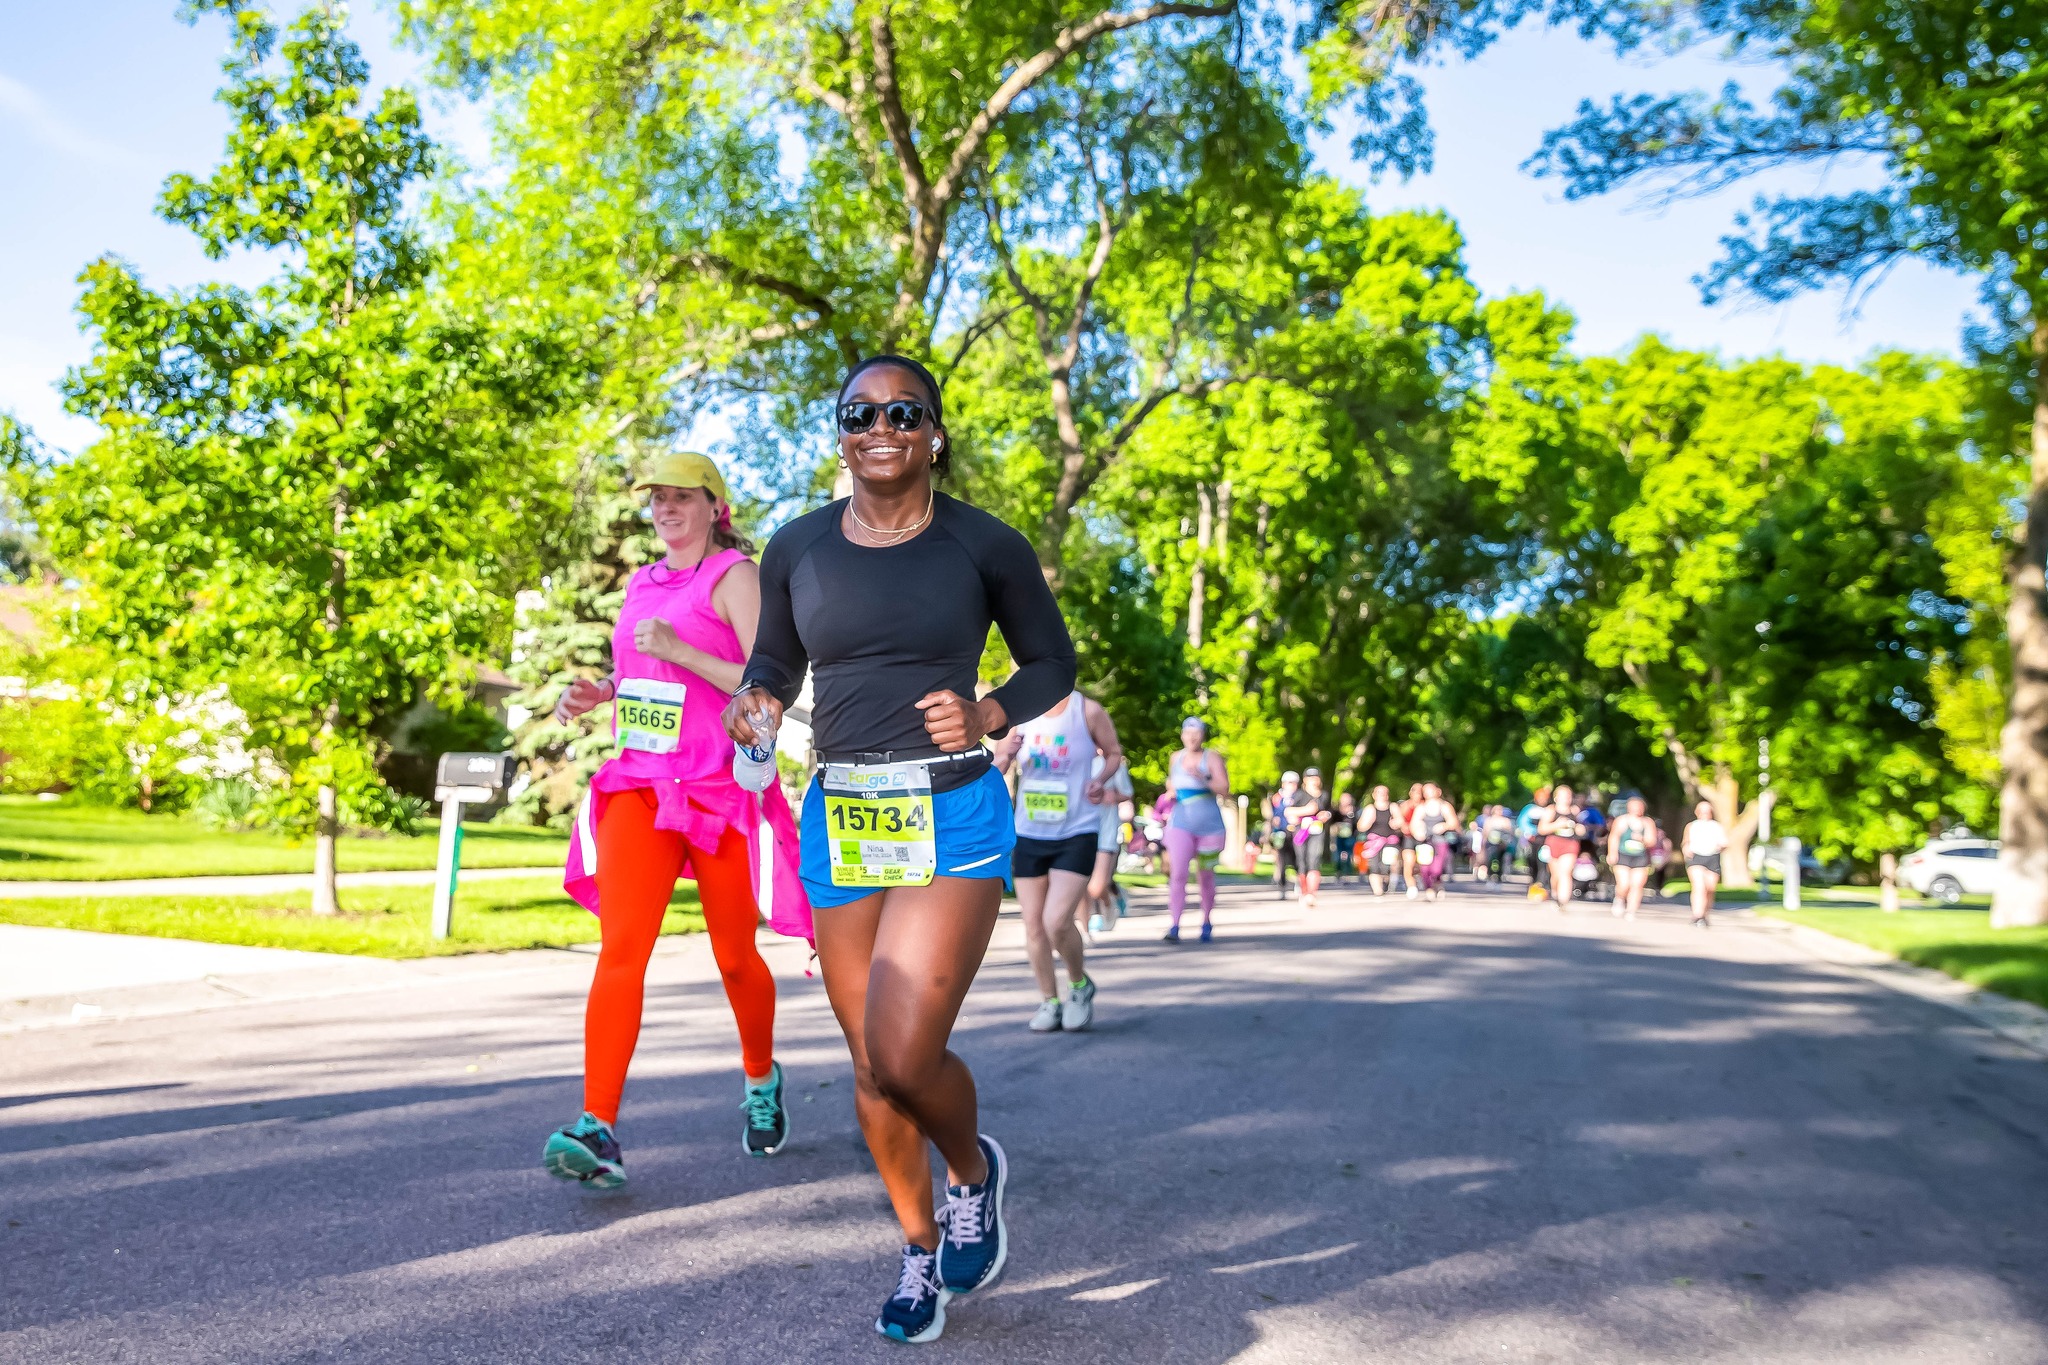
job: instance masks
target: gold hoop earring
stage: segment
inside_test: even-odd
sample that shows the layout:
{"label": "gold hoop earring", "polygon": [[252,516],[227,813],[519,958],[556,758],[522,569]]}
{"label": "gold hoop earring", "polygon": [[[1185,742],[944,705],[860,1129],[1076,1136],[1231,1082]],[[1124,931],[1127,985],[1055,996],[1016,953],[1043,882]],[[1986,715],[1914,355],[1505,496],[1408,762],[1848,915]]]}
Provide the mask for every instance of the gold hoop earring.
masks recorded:
{"label": "gold hoop earring", "polygon": [[847,461],[843,455],[838,458],[838,466],[843,469],[848,468]]}

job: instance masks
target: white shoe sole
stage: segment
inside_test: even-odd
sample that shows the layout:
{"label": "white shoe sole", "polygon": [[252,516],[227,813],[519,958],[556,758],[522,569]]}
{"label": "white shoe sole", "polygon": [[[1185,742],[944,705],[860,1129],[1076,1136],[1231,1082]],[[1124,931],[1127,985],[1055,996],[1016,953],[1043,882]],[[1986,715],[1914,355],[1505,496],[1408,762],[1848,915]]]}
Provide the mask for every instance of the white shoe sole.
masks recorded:
{"label": "white shoe sole", "polygon": [[605,1162],[579,1144],[564,1144],[558,1148],[551,1142],[544,1148],[543,1167],[551,1176],[579,1183],[589,1188],[604,1190],[615,1189],[626,1183],[626,1174],[622,1165]]}
{"label": "white shoe sole", "polygon": [[875,1328],[878,1334],[887,1340],[901,1344],[924,1344],[936,1340],[942,1335],[945,1324],[945,1304],[953,1297],[950,1292],[942,1289],[939,1294],[937,1307],[932,1321],[924,1331],[912,1336],[898,1336],[888,1330],[881,1319],[876,1319]]}

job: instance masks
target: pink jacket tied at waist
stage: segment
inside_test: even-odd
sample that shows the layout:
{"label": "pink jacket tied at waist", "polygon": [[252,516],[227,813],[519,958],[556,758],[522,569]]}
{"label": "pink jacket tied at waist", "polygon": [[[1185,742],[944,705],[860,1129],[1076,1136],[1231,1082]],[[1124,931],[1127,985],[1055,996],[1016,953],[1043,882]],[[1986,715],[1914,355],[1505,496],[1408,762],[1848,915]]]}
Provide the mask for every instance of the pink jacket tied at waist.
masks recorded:
{"label": "pink jacket tied at waist", "polygon": [[[742,789],[731,777],[732,746],[721,723],[726,694],[689,669],[641,653],[633,645],[635,623],[655,616],[668,621],[682,641],[727,662],[744,662],[737,635],[712,604],[711,595],[722,576],[746,557],[736,549],[713,553],[694,569],[675,572],[662,563],[643,568],[630,581],[612,643],[617,678],[680,683],[686,688],[678,749],[662,755],[631,749],[607,761],[594,775],[573,827],[564,881],[565,891],[582,906],[601,915],[594,830],[612,793],[639,788],[651,789],[657,801],[656,828],[680,833],[693,849],[715,850],[729,827],[747,839],[756,900],[778,934],[808,939],[813,936],[811,910],[799,879],[798,828],[778,783],[759,795]],[[686,855],[682,876],[694,877]]]}

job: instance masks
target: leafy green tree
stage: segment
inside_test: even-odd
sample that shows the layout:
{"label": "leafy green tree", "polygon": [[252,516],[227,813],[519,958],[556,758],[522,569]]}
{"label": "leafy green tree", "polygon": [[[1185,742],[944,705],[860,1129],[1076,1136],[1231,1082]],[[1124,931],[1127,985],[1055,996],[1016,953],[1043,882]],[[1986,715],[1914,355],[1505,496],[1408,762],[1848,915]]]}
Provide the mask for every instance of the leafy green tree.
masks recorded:
{"label": "leafy green tree", "polygon": [[[1808,760],[1779,770],[1800,832],[1826,847],[1865,852],[1926,820],[1981,808],[1982,717],[2003,676],[1985,657],[1984,615],[2004,601],[1969,548],[1999,477],[1968,452],[1998,435],[1992,408],[1914,361],[1861,377],[1784,365],[1736,366],[1651,344],[1620,362],[1571,355],[1569,315],[1536,296],[1482,301],[1463,274],[1455,228],[1439,218],[1367,216],[1358,197],[1307,172],[1309,123],[1350,101],[1372,165],[1402,171],[1428,163],[1429,137],[1408,63],[1447,48],[1474,52],[1514,21],[1571,23],[1629,46],[1659,32],[1663,10],[1574,0],[1433,0],[1278,9],[1237,3],[816,8],[785,3],[407,0],[401,10],[448,80],[490,100],[507,174],[449,205],[451,295],[474,304],[542,298],[591,382],[559,440],[587,472],[669,439],[709,403],[737,418],[748,476],[784,494],[815,495],[831,460],[810,424],[848,358],[890,346],[928,353],[947,378],[963,493],[1036,532],[1040,555],[1081,638],[1083,678],[1117,710],[1142,776],[1185,708],[1209,712],[1247,784],[1311,759],[1349,785],[1371,777],[1446,776],[1471,801],[1507,797],[1552,776],[1715,795],[1738,825],[1760,737]],[[611,603],[634,559],[623,508],[586,495],[563,531],[585,566],[553,574],[519,665],[536,712],[573,671],[600,668]],[[564,809],[587,763],[542,716],[523,730],[537,812]],[[1870,395],[1896,384],[1903,400],[1894,421]]]}
{"label": "leafy green tree", "polygon": [[366,67],[333,8],[309,8],[284,35],[242,0],[215,0],[233,30],[222,98],[232,120],[225,161],[206,179],[172,176],[159,203],[162,217],[190,229],[214,258],[239,248],[271,253],[280,273],[254,292],[213,284],[182,293],[154,291],[111,256],[88,266],[80,309],[95,338],[95,353],[65,383],[72,409],[99,422],[106,435],[76,459],[50,470],[37,511],[54,553],[85,585],[79,631],[106,643],[136,705],[200,693],[221,682],[291,781],[280,816],[316,834],[316,913],[335,911],[334,840],[344,817],[376,820],[394,799],[376,775],[376,724],[423,692],[453,699],[475,667],[508,637],[510,597],[531,526],[553,519],[562,478],[517,456],[519,422],[544,409],[557,383],[554,348],[539,320],[506,300],[493,318],[453,313],[425,289],[436,258],[408,214],[408,199],[434,164],[411,94],[396,87],[365,108]]}
{"label": "leafy green tree", "polygon": [[1531,165],[1564,179],[1569,196],[1599,194],[1636,181],[1660,179],[1682,193],[1717,189],[1760,171],[1860,154],[1880,160],[1889,178],[1878,188],[1760,198],[1700,282],[1709,300],[1740,290],[1773,301],[1831,282],[1866,282],[1904,258],[1953,266],[1982,276],[2015,351],[2026,357],[2032,412],[2026,444],[1988,446],[1984,460],[2018,459],[2032,465],[2023,525],[1992,528],[2005,543],[2010,705],[2002,743],[2001,874],[1993,921],[2007,925],[2048,923],[2048,529],[2048,164],[2036,152],[2048,124],[2048,9],[2038,4],[1977,4],[1967,0],[1813,0],[1805,4],[1732,3],[1645,10],[1646,21],[1668,32],[1712,40],[1776,61],[1786,73],[1769,106],[1756,107],[1738,91],[1616,98],[1604,108],[1587,103],[1571,124],[1549,135]]}
{"label": "leafy green tree", "polygon": [[[1973,807],[1983,793],[1950,760],[1936,705],[1937,671],[1969,644],[1967,609],[1929,519],[1971,482],[1967,377],[1954,367],[1891,355],[1860,373],[1774,361],[1730,363],[1647,339],[1624,359],[1584,361],[1555,350],[1549,372],[1518,362],[1508,403],[1530,403],[1544,418],[1510,422],[1484,445],[1517,488],[1516,509],[1546,526],[1540,576],[1565,603],[1558,625],[1579,621],[1586,661],[1613,672],[1615,701],[1666,754],[1688,798],[1712,800],[1736,842],[1731,877],[1746,877],[1745,848],[1757,825],[1758,744],[1770,743],[1783,827],[1824,850],[1869,858]],[[1514,442],[1527,441],[1533,454],[1514,458]]]}
{"label": "leafy green tree", "polygon": [[[956,369],[998,328],[1030,337],[1004,354],[1027,365],[1048,450],[1038,551],[1050,577],[1061,578],[1069,528],[1097,479],[1168,399],[1205,395],[1241,377],[1218,330],[1246,324],[1219,299],[1289,200],[1305,162],[1306,120],[1352,90],[1335,66],[1310,97],[1292,55],[1323,40],[1344,15],[1287,16],[1238,3],[943,5],[911,11],[877,0],[837,8],[758,0],[680,8],[664,0],[555,0],[514,8],[459,0],[405,0],[400,10],[447,78],[491,99],[502,116],[510,177],[471,208],[468,223],[502,244],[491,259],[572,288],[608,345],[621,413],[657,395],[682,410],[711,399],[762,413],[781,459],[749,453],[786,491],[809,495],[831,463],[804,428],[850,358],[904,347]],[[1402,119],[1376,124],[1375,162],[1409,169],[1427,158]]]}
{"label": "leafy green tree", "polygon": [[1189,702],[1211,715],[1245,786],[1271,780],[1281,768],[1315,760],[1345,786],[1412,758],[1437,717],[1424,699],[1448,653],[1476,628],[1472,605],[1497,593],[1521,548],[1505,544],[1503,511],[1491,485],[1460,478],[1449,460],[1483,335],[1478,295],[1464,274],[1456,228],[1438,216],[1368,217],[1354,192],[1314,180],[1282,221],[1274,250],[1236,283],[1231,307],[1247,317],[1294,315],[1287,324],[1260,329],[1255,373],[1200,399],[1177,398],[1102,481],[1096,512],[1117,518],[1138,546],[1187,645]]}
{"label": "leafy green tree", "polygon": [[9,413],[0,412],[0,582],[29,583],[48,577],[53,568],[32,521],[28,503],[36,479],[48,465],[49,455],[30,429]]}
{"label": "leafy green tree", "polygon": [[564,823],[574,811],[589,778],[614,749],[607,724],[582,722],[560,725],[552,718],[553,707],[573,679],[610,675],[612,633],[631,573],[659,557],[663,549],[640,514],[641,502],[629,492],[629,474],[620,461],[606,460],[594,472],[599,484],[586,492],[592,505],[578,520],[597,527],[587,545],[548,575],[536,599],[521,614],[514,660],[507,671],[523,688],[510,702],[529,715],[515,730],[513,746],[528,780],[513,809],[537,823]]}

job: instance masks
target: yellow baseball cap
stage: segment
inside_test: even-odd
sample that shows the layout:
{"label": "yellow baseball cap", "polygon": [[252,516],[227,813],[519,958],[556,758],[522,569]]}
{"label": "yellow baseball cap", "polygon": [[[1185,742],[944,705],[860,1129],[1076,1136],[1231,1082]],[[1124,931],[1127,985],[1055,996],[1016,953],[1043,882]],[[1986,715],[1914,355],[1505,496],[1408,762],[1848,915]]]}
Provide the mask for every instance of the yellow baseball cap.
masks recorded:
{"label": "yellow baseball cap", "polygon": [[724,479],[715,465],[706,455],[690,452],[668,452],[653,457],[644,464],[633,485],[633,492],[639,493],[656,486],[708,489],[721,503],[730,501]]}

